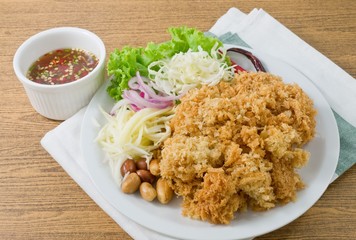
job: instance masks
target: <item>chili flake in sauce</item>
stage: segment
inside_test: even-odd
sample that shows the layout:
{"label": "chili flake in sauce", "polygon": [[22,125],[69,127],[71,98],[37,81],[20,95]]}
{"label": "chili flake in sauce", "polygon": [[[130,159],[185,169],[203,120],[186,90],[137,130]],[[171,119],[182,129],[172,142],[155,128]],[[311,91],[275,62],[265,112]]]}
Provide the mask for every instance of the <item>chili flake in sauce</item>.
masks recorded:
{"label": "chili flake in sauce", "polygon": [[72,82],[81,78],[85,76],[95,68],[99,62],[97,57],[93,54],[87,51],[80,49],[76,49],[66,48],[52,51],[45,54],[32,64],[27,73],[27,78],[33,81],[38,83],[50,85],[61,84]]}

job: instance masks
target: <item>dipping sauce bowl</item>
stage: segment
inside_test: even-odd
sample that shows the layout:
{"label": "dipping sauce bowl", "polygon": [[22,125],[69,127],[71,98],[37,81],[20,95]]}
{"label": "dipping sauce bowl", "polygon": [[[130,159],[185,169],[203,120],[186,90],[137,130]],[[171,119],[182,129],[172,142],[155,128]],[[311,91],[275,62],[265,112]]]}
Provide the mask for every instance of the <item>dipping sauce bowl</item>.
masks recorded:
{"label": "dipping sauce bowl", "polygon": [[[88,30],[72,27],[61,27],[47,30],[39,33],[26,40],[17,50],[14,56],[13,63],[13,67],[16,75],[22,84],[33,107],[36,111],[45,117],[56,120],[64,120],[70,117],[89,103],[95,92],[104,81],[106,50],[103,41],[96,35]],[[61,84],[56,84],[52,85],[39,83],[31,80],[27,77],[27,73],[32,65],[45,54],[60,49],[78,49],[86,51],[93,54],[98,60],[97,65],[93,68],[84,76],[80,77],[76,80]]]}

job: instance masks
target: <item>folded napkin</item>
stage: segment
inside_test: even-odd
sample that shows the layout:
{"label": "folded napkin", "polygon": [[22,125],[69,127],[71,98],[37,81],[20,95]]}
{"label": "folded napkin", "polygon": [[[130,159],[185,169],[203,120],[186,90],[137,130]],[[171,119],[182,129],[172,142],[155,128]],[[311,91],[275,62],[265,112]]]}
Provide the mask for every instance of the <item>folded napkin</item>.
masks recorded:
{"label": "folded napkin", "polygon": [[[225,43],[240,45],[265,52],[282,60],[292,65],[305,74],[321,91],[335,112],[340,134],[341,148],[339,163],[335,178],[355,163],[356,149],[356,111],[351,105],[356,102],[356,81],[349,75],[278,22],[272,17],[262,10],[255,9],[247,15],[233,7],[214,24],[209,33],[216,35]],[[143,240],[155,239],[174,240],[174,238],[168,237],[140,226],[123,215],[112,206],[100,193],[90,179],[85,161],[82,157],[80,149],[80,128],[85,111],[85,107],[72,117],[62,123],[57,127],[46,134],[41,141],[42,145],[63,168],[97,204],[134,239]]]}

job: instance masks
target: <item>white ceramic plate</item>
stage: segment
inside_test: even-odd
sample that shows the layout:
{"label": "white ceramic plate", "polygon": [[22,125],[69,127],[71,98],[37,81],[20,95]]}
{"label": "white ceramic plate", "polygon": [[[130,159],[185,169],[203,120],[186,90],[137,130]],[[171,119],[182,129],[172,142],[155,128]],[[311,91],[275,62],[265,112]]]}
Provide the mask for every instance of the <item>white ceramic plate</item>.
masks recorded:
{"label": "white ceramic plate", "polygon": [[317,118],[316,137],[304,147],[311,152],[311,157],[307,166],[299,172],[307,186],[304,190],[298,192],[297,201],[284,206],[280,206],[265,212],[256,212],[248,211],[242,214],[237,214],[235,220],[229,225],[213,225],[203,221],[192,220],[181,215],[180,199],[176,199],[167,205],[160,204],[156,201],[152,203],[144,201],[138,194],[130,195],[123,194],[112,178],[108,165],[103,163],[104,153],[94,141],[100,128],[97,123],[104,126],[105,120],[99,108],[109,111],[114,103],[106,92],[107,83],[103,85],[89,104],[84,118],[82,127],[81,144],[83,155],[88,167],[93,182],[105,198],[118,210],[129,218],[145,227],[160,233],[180,239],[199,239],[214,240],[243,239],[258,236],[279,228],[289,223],[303,214],[319,199],[326,189],[334,173],[337,164],[339,153],[339,139],[338,130],[334,116],[327,102],[314,85],[301,73],[289,65],[262,53],[252,51],[263,63],[267,71],[283,77],[284,81],[289,83],[296,82],[313,100],[318,113]]}

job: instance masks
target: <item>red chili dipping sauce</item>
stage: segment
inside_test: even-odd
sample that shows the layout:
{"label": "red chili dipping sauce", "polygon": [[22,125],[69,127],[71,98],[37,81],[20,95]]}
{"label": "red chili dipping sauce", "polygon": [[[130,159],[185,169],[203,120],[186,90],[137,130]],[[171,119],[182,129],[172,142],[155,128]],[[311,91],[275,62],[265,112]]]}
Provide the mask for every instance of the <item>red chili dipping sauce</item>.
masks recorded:
{"label": "red chili dipping sauce", "polygon": [[66,48],[52,51],[45,54],[32,64],[27,73],[27,78],[33,81],[41,84],[54,85],[67,83],[72,82],[81,78],[85,76],[95,68],[99,62],[97,57],[93,54],[87,51],[79,49],[74,49]]}

